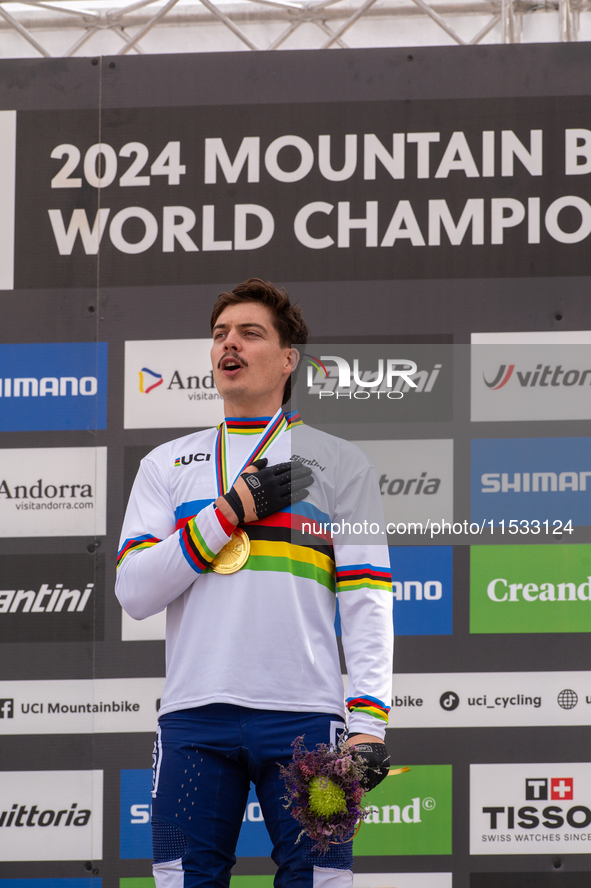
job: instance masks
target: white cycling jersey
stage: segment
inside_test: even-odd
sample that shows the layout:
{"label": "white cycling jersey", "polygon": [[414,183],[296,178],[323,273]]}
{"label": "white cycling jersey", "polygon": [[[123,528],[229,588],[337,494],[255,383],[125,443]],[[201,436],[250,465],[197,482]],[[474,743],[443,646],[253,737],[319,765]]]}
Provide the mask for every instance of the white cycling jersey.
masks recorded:
{"label": "white cycling jersey", "polygon": [[[302,425],[297,414],[290,415],[288,427],[265,452],[269,465],[292,460],[311,465],[314,477],[308,498],[262,520],[243,525],[251,541],[250,557],[238,572],[224,575],[211,571],[210,562],[230,538],[233,527],[213,505],[218,495],[216,476],[216,429],[207,429],[164,444],[143,459],[131,493],[121,536],[116,593],[126,612],[138,620],[167,609],[166,647],[167,675],[159,714],[221,702],[259,709],[346,714],[334,619],[337,594],[348,677],[349,730],[384,736],[391,696],[393,628],[390,566],[375,470],[363,452],[353,444]],[[269,417],[226,421],[228,479],[233,482],[263,436]]]}

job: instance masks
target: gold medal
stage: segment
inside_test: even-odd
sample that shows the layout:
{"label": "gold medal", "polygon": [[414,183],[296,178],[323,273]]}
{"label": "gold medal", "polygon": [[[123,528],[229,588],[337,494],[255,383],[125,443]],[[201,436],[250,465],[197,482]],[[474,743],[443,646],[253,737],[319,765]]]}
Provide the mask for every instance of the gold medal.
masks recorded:
{"label": "gold medal", "polygon": [[221,574],[231,574],[236,572],[242,568],[248,559],[250,552],[250,540],[246,532],[240,528],[236,528],[234,531],[230,540],[220,551],[211,562],[211,567],[213,571]]}

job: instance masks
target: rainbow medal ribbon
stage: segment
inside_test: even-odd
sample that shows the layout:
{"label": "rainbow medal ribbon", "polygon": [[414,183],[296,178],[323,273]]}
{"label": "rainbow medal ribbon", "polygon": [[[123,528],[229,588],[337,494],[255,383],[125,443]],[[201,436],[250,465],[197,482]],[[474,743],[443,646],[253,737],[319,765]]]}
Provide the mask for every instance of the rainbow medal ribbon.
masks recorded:
{"label": "rainbow medal ribbon", "polygon": [[[250,539],[244,530],[238,527],[234,531],[230,540],[220,551],[211,562],[211,567],[214,572],[222,574],[229,574],[234,573],[241,569],[247,561],[250,554]],[[288,427],[289,423],[281,407],[266,426],[259,443],[254,449],[236,476],[237,479],[245,468],[263,455]],[[216,474],[217,496],[223,496],[231,486],[228,481],[228,461],[229,447],[227,426],[224,421],[218,428],[215,449],[216,455],[215,464]]]}

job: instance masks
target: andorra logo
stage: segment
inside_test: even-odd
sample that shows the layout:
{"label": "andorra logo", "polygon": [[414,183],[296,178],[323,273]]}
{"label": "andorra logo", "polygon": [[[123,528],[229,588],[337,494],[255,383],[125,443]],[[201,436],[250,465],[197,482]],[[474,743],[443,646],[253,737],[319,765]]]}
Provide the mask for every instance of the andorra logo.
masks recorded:
{"label": "andorra logo", "polygon": [[488,382],[483,374],[483,379],[487,387],[492,390],[497,390],[507,384],[513,373],[515,365],[511,364],[512,365],[501,365],[495,378],[492,382]]}
{"label": "andorra logo", "polygon": [[[155,372],[146,367],[144,367],[139,373],[139,384],[140,392],[147,394],[158,386],[162,385],[163,381],[162,375]],[[148,376],[144,376],[144,374],[149,374]]]}

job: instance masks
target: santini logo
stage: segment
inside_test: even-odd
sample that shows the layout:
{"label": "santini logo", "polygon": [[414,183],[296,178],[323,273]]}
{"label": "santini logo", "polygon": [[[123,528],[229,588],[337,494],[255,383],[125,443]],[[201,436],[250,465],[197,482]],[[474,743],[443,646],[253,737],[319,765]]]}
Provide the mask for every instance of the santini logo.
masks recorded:
{"label": "santini logo", "polygon": [[[530,370],[522,372],[516,371],[514,377],[515,364],[502,364],[493,380],[489,382],[483,374],[484,383],[490,390],[497,390],[505,386],[511,378],[516,378],[521,387],[557,387],[562,385],[568,387],[576,385],[583,386],[588,376],[591,377],[591,369],[581,371],[574,369],[564,371],[561,365],[555,366],[538,364],[534,371]],[[591,378],[588,383],[591,384]]]}
{"label": "santini logo", "polygon": [[93,376],[75,377],[67,376],[65,377],[44,377],[40,378],[30,377],[21,377],[0,379],[0,396],[7,398],[28,397],[39,397],[52,396],[56,397],[77,396],[91,396],[96,395],[98,388],[98,379]]}
{"label": "santini logo", "polygon": [[558,473],[552,472],[512,473],[512,481],[509,481],[510,473],[489,473],[481,475],[482,493],[517,493],[571,491],[587,491],[587,478],[591,478],[591,472],[587,471],[576,472],[572,471]]}
{"label": "santini logo", "polygon": [[43,827],[54,826],[68,827],[73,826],[87,826],[91,816],[91,811],[87,809],[77,809],[77,803],[72,803],[70,809],[63,809],[58,811],[48,809],[41,812],[35,804],[29,810],[26,806],[15,803],[10,810],[0,811],[0,827],[30,827],[39,826]]}
{"label": "santini logo", "polygon": [[66,607],[67,612],[84,612],[94,588],[94,583],[88,583],[82,593],[79,589],[65,589],[61,583],[56,585],[53,590],[44,582],[38,592],[31,590],[0,590],[0,614],[21,612],[26,613],[59,613]]}

